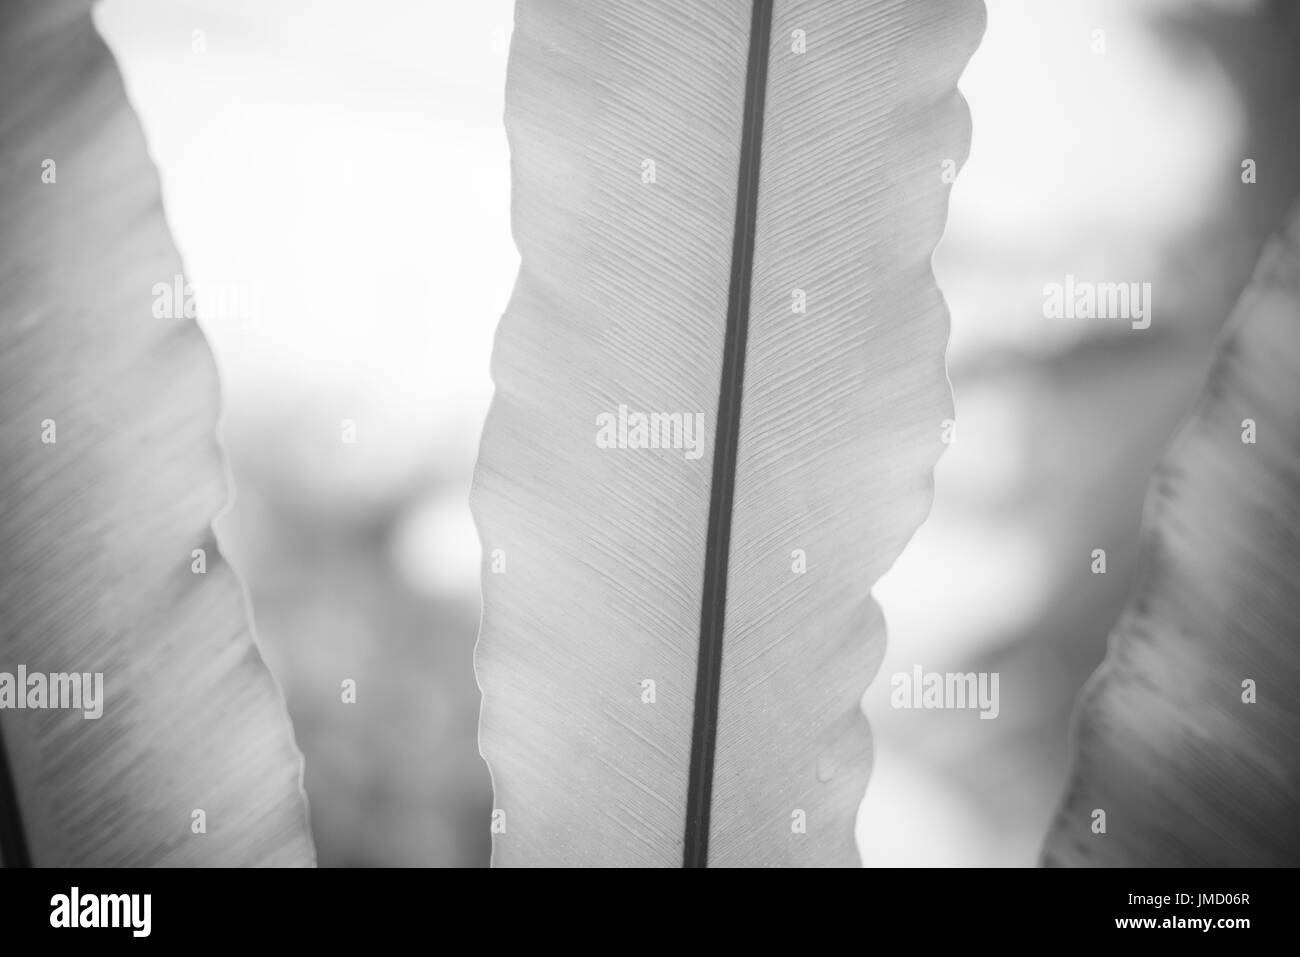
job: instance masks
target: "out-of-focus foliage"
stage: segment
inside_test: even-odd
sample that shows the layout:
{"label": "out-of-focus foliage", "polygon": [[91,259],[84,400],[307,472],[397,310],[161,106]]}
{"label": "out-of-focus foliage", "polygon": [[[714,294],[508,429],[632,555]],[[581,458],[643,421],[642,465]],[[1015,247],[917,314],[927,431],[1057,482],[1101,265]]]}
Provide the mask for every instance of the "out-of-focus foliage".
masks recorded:
{"label": "out-of-focus foliage", "polygon": [[[1300,183],[1300,57],[1289,4],[990,0],[987,34],[963,81],[974,124],[971,156],[954,189],[948,234],[936,256],[936,271],[954,312],[949,362],[959,439],[938,464],[933,514],[879,589],[889,625],[889,654],[866,699],[879,754],[858,827],[867,864],[1033,865],[1063,788],[1069,759],[1067,730],[1078,692],[1100,660],[1133,578],[1143,498],[1151,473],[1202,386],[1214,339]],[[997,720],[980,720],[974,711],[893,711],[888,676],[918,664],[937,672],[999,672],[1001,709]],[[1071,274],[1092,281],[1151,281],[1154,322],[1146,331],[1112,320],[1044,319],[1042,286]],[[1095,547],[1107,550],[1107,574],[1090,572]],[[1242,184],[1242,159],[1257,163],[1258,183]],[[1096,30],[1104,30],[1105,52],[1094,52]]]}
{"label": "out-of-focus foliage", "polygon": [[1300,676],[1295,637],[1300,629],[1300,393],[1300,207],[1298,203],[1280,234],[1271,240],[1223,332],[1208,379],[1192,414],[1153,477],[1144,507],[1141,564],[1132,596],[1111,636],[1107,659],[1081,694],[1071,738],[1075,752],[1069,786],[1043,849],[1044,864],[1074,866],[1293,866],[1300,857],[1300,700],[1291,692]]}
{"label": "out-of-focus foliage", "polygon": [[221,410],[212,353],[192,317],[153,294],[178,280],[182,265],[162,214],[158,177],[117,66],[90,19],[90,0],[43,0],[0,5],[0,450],[0,700],[4,740],[0,749],[0,867],[309,866],[314,859],[301,780],[302,763],[278,689],[255,646],[241,584],[212,541],[211,523],[228,499],[225,466],[213,433]]}
{"label": "out-of-focus foliage", "polygon": [[[478,548],[466,500],[478,437],[491,392],[487,355],[518,264],[509,229],[509,168],[501,112],[512,4],[505,0],[453,4],[387,0],[103,0],[96,21],[118,58],[161,174],[167,215],[197,294],[201,324],[216,354],[224,392],[223,433],[237,490],[234,509],[216,526],[223,548],[249,585],[262,652],[283,686],[303,756],[320,864],[470,865],[488,862],[491,789],[476,743],[479,698],[471,658],[478,622]],[[356,704],[343,703],[342,681],[357,681]],[[344,419],[355,423],[355,443],[344,442]]]}
{"label": "out-of-focus foliage", "polygon": [[[487,355],[518,266],[508,225],[508,157],[501,115],[511,3],[377,0],[102,0],[96,19],[119,60],[161,172],[170,226],[197,281],[258,287],[260,304],[250,317],[204,317],[221,368],[237,504],[220,528],[223,545],[251,587],[264,655],[284,686],[307,763],[307,784],[320,863],[486,863],[491,789],[474,741],[479,702],[470,659],[478,622],[478,551],[465,497],[490,388]],[[974,118],[971,159],[957,180],[936,271],[953,313],[949,360],[959,438],[937,466],[935,512],[878,590],[890,627],[888,655],[867,698],[878,755],[858,831],[867,863],[1033,864],[1064,784],[1074,696],[1100,660],[1133,573],[1142,496],[1151,472],[1202,384],[1215,334],[1300,181],[1300,71],[1293,0],[988,0],[988,29],[962,83]],[[1097,280],[1153,282],[1155,317],[1150,331],[1042,318],[1042,285],[1070,273]],[[891,710],[888,676],[918,663],[933,671],[1001,671],[1001,715]],[[1108,574],[1089,574],[1092,548],[1107,548]],[[342,418],[357,419],[358,443],[339,443]],[[358,680],[357,705],[340,703],[340,681]],[[1240,162],[1256,159],[1259,183],[1240,184]],[[1106,52],[1093,53],[1094,30],[1105,30]]]}

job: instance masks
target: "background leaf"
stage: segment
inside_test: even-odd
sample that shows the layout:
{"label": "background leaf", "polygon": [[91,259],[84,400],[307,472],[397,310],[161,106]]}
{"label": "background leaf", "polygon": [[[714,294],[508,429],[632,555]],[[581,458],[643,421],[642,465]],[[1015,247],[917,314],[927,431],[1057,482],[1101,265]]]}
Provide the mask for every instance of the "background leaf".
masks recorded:
{"label": "background leaf", "polygon": [[[1137,587],[1112,636],[1108,658],[1081,695],[1074,734],[1076,752],[1071,783],[1043,850],[1048,865],[1156,866],[1293,866],[1300,858],[1300,705],[1292,690],[1300,676],[1300,438],[1300,412],[1293,389],[1300,373],[1300,218],[1297,206],[1282,233],[1271,242],[1228,324],[1202,397],[1158,471],[1148,496],[1142,560]],[[1093,831],[1096,810],[1105,811],[1105,834]],[[1255,442],[1243,441],[1249,419],[1255,427]]]}
{"label": "background leaf", "polygon": [[[209,524],[228,496],[215,430],[220,405],[211,354],[193,321],[155,316],[156,284],[171,285],[183,271],[163,220],[158,181],[114,64],[91,24],[89,1],[6,3],[0,13],[0,227],[5,253],[0,269],[0,433],[6,453],[0,469],[0,605],[0,670],[104,672],[104,716],[87,721],[80,711],[4,710],[0,720],[30,860],[41,865],[310,864],[313,856],[300,780],[301,764],[279,694],[254,645],[240,585],[218,550]],[[193,811],[206,814],[206,833],[193,833]],[[55,161],[53,183],[41,180],[45,159]],[[204,550],[205,572],[194,573],[194,549]],[[22,863],[11,843],[5,863]]]}

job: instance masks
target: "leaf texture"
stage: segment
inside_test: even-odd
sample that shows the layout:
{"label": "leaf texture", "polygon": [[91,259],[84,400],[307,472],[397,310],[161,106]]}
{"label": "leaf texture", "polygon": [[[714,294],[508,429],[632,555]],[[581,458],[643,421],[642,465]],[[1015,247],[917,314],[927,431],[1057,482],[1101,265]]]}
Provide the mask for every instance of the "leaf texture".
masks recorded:
{"label": "leaf texture", "polygon": [[[1047,866],[1296,866],[1300,861],[1300,702],[1294,690],[1300,677],[1300,400],[1300,207],[1295,207],[1283,232],[1267,246],[1255,274],[1226,325],[1202,396],[1154,478],[1145,506],[1142,569],[1137,587],[1111,636],[1107,658],[1081,694],[1073,733],[1075,754],[1070,784],[1043,850]],[[1105,833],[1093,829],[1104,810]]]}
{"label": "leaf texture", "polygon": [[[952,414],[944,363],[948,318],[929,265],[946,213],[945,161],[962,162],[969,142],[969,116],[955,83],[982,30],[983,5],[972,2],[582,3],[542,0],[518,3],[507,85],[506,123],[512,154],[513,228],[522,266],[493,351],[494,400],[484,431],[471,499],[484,550],[482,623],[475,664],[484,696],[479,741],[495,782],[494,865],[855,865],[853,822],[870,767],[870,742],[859,701],[883,654],[883,620],[869,593],[928,511],[943,421]],[[705,440],[639,448],[636,414],[702,416]],[[611,419],[628,424],[610,448]],[[756,55],[765,71],[755,108]],[[720,660],[711,693],[706,663]]]}
{"label": "leaf texture", "polygon": [[[102,717],[87,719],[83,710],[0,709],[5,761],[0,774],[0,852],[6,865],[294,865],[314,862],[297,752],[282,699],[254,644],[241,585],[218,553],[210,523],[228,496],[217,440],[218,390],[213,359],[195,321],[154,315],[155,283],[170,285],[184,272],[164,221],[157,176],[112,58],[92,27],[89,1],[25,0],[0,7],[0,290],[0,424],[4,451],[0,479],[0,673],[103,673]],[[206,571],[196,574],[194,549],[205,550]],[[195,833],[198,811],[203,810],[207,833]],[[43,181],[46,160],[53,160],[52,182]]]}

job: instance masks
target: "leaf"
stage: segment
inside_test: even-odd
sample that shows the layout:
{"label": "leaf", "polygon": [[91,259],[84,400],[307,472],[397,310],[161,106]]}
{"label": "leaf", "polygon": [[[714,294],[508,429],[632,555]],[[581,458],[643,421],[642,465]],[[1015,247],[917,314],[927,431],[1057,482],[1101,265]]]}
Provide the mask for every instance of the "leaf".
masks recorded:
{"label": "leaf", "polygon": [[[156,283],[169,288],[184,272],[163,219],[158,180],[111,56],[94,31],[87,1],[6,2],[0,15],[0,220],[5,254],[0,266],[0,425],[5,453],[0,470],[0,673],[103,673],[102,717],[86,719],[84,710],[0,710],[5,758],[0,761],[0,854],[8,865],[283,865],[313,863],[298,753],[280,694],[255,648],[241,586],[218,552],[209,523],[228,497],[217,439],[218,387],[211,353],[193,320],[155,317]],[[197,575],[195,549],[205,550],[206,571]],[[42,180],[50,158],[54,181]],[[201,809],[207,833],[196,833]]]}
{"label": "leaf", "polygon": [[[1300,864],[1300,702],[1293,691],[1300,676],[1300,406],[1300,208],[1295,207],[1282,234],[1271,242],[1226,327],[1201,398],[1154,478],[1146,503],[1141,574],[1134,594],[1111,636],[1108,656],[1080,696],[1073,732],[1075,755],[1071,781],[1042,853],[1047,865],[1152,866],[1271,866]],[[1093,833],[1097,810],[1105,811],[1105,833]]]}
{"label": "leaf", "polygon": [[[929,265],[945,216],[948,181],[967,151],[970,118],[954,84],[983,27],[978,2],[742,3],[584,3],[542,0],[518,4],[506,95],[520,273],[494,347],[495,398],[485,427],[471,500],[484,550],[483,615],[475,662],[484,697],[479,742],[494,778],[494,864],[732,865],[856,863],[852,827],[870,765],[870,741],[858,702],[883,653],[883,621],[868,592],[925,516],[950,399],[943,364],[948,318]],[[642,448],[637,415],[661,415],[662,447]]]}

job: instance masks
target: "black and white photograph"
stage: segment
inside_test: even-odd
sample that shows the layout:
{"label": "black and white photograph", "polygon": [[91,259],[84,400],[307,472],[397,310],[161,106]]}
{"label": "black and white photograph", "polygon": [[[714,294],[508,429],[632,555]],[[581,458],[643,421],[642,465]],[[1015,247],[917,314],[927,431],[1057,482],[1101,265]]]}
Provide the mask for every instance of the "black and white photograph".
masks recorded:
{"label": "black and white photograph", "polygon": [[[852,869],[834,888],[901,920],[988,923],[988,940],[1015,944],[1048,934],[1235,948],[1283,930],[1281,871],[1300,865],[1300,2],[1271,0],[0,0],[0,914],[15,940],[187,944],[225,933],[196,900],[243,893],[286,944],[333,931],[278,922],[307,905],[325,913],[391,892],[393,933],[420,908],[417,869]],[[467,896],[532,893],[485,877]]]}

